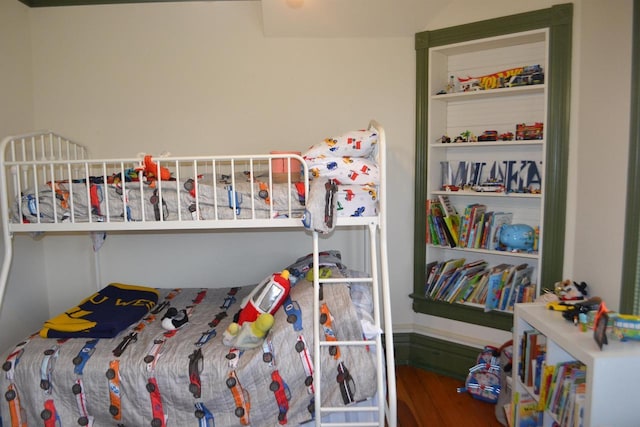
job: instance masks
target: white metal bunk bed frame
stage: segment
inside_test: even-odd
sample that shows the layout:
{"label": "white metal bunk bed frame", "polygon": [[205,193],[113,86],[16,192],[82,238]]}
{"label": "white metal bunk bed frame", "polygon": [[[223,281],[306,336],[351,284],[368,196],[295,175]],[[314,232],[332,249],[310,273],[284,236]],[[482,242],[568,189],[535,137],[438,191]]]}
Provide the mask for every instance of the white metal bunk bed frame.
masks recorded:
{"label": "white metal bunk bed frame", "polygon": [[[197,216],[191,220],[164,220],[162,214],[159,221],[136,221],[113,220],[107,215],[106,221],[95,221],[90,214],[85,222],[77,222],[73,215],[73,192],[70,197],[72,215],[64,221],[59,221],[54,211],[53,222],[41,222],[39,216],[36,223],[12,222],[9,207],[27,186],[19,178],[23,174],[25,183],[31,179],[38,185],[39,169],[43,176],[53,182],[64,177],[70,181],[73,175],[84,177],[88,183],[91,170],[100,169],[106,183],[108,165],[118,164],[124,175],[124,165],[135,164],[139,159],[88,160],[86,148],[64,137],[46,131],[4,138],[0,144],[0,204],[4,249],[4,257],[0,274],[0,310],[2,307],[13,255],[13,234],[18,233],[49,232],[166,230],[265,228],[298,228],[302,227],[300,218],[278,218],[262,219],[257,218],[252,201],[252,219],[240,219],[234,214],[232,219],[201,220]],[[381,333],[375,338],[378,400],[378,406],[321,407],[321,387],[315,387],[315,426],[382,426],[397,427],[397,404],[387,247],[386,216],[386,153],[384,128],[372,120],[369,125],[378,131],[379,138],[377,160],[382,178],[379,188],[377,217],[337,217],[336,227],[357,226],[368,229],[370,278],[358,279],[321,279],[319,272],[319,233],[312,230],[314,293],[314,355],[320,354],[320,348],[332,345],[357,346],[371,345],[371,341],[320,341],[320,284],[358,281],[372,283],[375,326],[384,333],[384,346]],[[293,154],[273,155],[178,157],[157,159],[157,173],[162,165],[176,167],[178,181],[181,166],[186,162],[193,163],[193,176],[198,176],[198,162],[210,162],[214,173],[217,162],[230,162],[232,170],[236,161],[248,163],[253,174],[253,162],[270,162],[273,158],[283,159],[290,167],[292,161],[299,161],[303,169],[305,192],[308,196],[309,187],[307,166],[301,157]],[[378,422],[322,422],[323,413],[350,413],[378,412]],[[320,357],[314,357],[314,371],[321,372]],[[268,167],[269,191],[273,184],[272,167]],[[159,196],[162,201],[162,181],[158,181]],[[87,200],[89,200],[89,186],[87,186]],[[289,200],[289,213],[293,203]],[[292,183],[290,175],[286,183]],[[380,307],[380,295],[382,299],[382,311]]]}

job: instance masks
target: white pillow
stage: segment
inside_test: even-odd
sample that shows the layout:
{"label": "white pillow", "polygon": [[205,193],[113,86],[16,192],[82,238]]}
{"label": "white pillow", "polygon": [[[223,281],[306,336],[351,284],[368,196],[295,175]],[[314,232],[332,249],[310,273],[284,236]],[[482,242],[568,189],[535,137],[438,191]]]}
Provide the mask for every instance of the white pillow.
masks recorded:
{"label": "white pillow", "polygon": [[380,180],[379,169],[375,162],[366,158],[338,157],[320,157],[307,160],[309,171],[311,178],[315,178],[320,177],[334,179],[339,184],[365,184],[378,185]]}
{"label": "white pillow", "polygon": [[319,157],[370,157],[378,143],[378,133],[374,128],[367,130],[362,130],[352,131],[336,137],[327,138],[323,141],[312,146],[302,155],[306,159],[311,159]]}

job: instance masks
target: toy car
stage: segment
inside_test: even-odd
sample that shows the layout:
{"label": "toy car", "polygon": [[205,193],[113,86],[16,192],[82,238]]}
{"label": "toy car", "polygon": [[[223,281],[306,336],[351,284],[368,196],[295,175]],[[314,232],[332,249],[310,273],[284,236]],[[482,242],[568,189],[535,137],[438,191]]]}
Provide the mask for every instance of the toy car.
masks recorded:
{"label": "toy car", "polygon": [[203,357],[202,350],[198,347],[189,357],[189,390],[196,399],[201,398],[201,385],[200,374],[203,368]]}
{"label": "toy car", "polygon": [[24,348],[20,347],[12,352],[7,358],[5,362],[2,367],[6,374],[7,379],[11,381],[14,379],[14,371],[21,357],[24,352]]}
{"label": "toy car", "polygon": [[499,139],[503,141],[510,141],[514,139],[514,134],[511,132],[508,132],[500,134]]}
{"label": "toy car", "polygon": [[27,424],[26,413],[24,409],[21,405],[17,390],[13,384],[9,384],[8,388],[5,394],[5,398],[8,402],[11,425],[22,426]]}
{"label": "toy car", "polygon": [[284,304],[285,313],[287,314],[287,322],[293,325],[295,331],[299,331],[303,329],[302,324],[302,315],[300,307],[297,301],[292,301],[288,296]]}
{"label": "toy car", "polygon": [[516,140],[538,140],[543,139],[543,130],[544,126],[542,122],[537,122],[532,125],[528,125],[523,123],[516,125]]}
{"label": "toy car", "polygon": [[309,395],[314,393],[313,378],[313,362],[310,355],[307,347],[306,342],[303,336],[299,335],[295,344],[295,348],[299,355],[305,372],[307,376],[305,379],[305,384],[307,387]]}
{"label": "toy car", "polygon": [[151,377],[146,384],[146,388],[150,395],[152,410],[152,414],[151,427],[160,427],[165,425],[168,415],[164,413],[161,396],[157,382],[155,378]]}
{"label": "toy car", "polygon": [[41,375],[40,388],[43,389],[46,394],[50,394],[52,390],[51,377],[59,352],[59,346],[55,345],[52,347],[44,351],[45,358],[44,356],[41,366]]}
{"label": "toy car", "polygon": [[218,313],[212,321],[208,323],[208,326],[213,328],[214,327],[218,325],[220,321],[226,317],[227,317],[227,312],[225,311],[221,311],[223,312]]}
{"label": "toy car", "polygon": [[497,141],[498,137],[498,132],[494,130],[485,130],[482,134],[477,137],[477,141]]}
{"label": "toy car", "polygon": [[198,427],[215,427],[214,418],[212,414],[205,405],[201,402],[196,402],[195,405],[196,410],[195,411],[195,416],[198,420]]}
{"label": "toy car", "polygon": [[573,304],[571,304],[566,302],[558,301],[555,301],[547,303],[547,307],[549,310],[558,311],[566,311],[571,309]]}
{"label": "toy car", "polygon": [[237,368],[240,356],[242,355],[242,353],[239,349],[235,348],[231,348],[227,354],[226,353],[225,357],[228,361],[228,367],[233,370]]}
{"label": "toy car", "polygon": [[355,384],[351,375],[349,371],[343,363],[344,362],[339,362],[337,369],[338,373],[336,379],[339,385],[344,404],[347,405],[354,402],[355,400],[353,393],[353,390],[355,390]]}
{"label": "toy car", "polygon": [[[326,303],[323,303],[320,308],[320,322],[322,326],[325,338],[328,341],[337,341],[335,333],[333,330],[333,318]],[[338,346],[334,345],[329,347],[329,354],[337,360],[340,358],[340,351]]]}
{"label": "toy car", "polygon": [[287,413],[289,409],[289,401],[291,398],[290,390],[288,386],[281,377],[278,370],[274,370],[271,375],[272,381],[270,384],[269,389],[273,392],[279,409],[278,418],[279,423],[283,425],[287,424]]}
{"label": "toy car", "polygon": [[115,420],[121,420],[121,397],[120,384],[119,363],[119,359],[110,361],[109,368],[106,372],[106,376],[108,380],[110,404],[109,408],[109,412]]}
{"label": "toy car", "polygon": [[504,192],[505,188],[503,183],[491,182],[487,182],[477,185],[475,185],[471,187],[473,191],[482,192]]}
{"label": "toy car", "polygon": [[52,399],[47,399],[44,404],[44,410],[40,413],[41,417],[44,422],[44,427],[56,427],[61,426],[61,421]]}
{"label": "toy car", "polygon": [[162,353],[163,346],[166,341],[165,339],[155,339],[146,356],[144,356],[143,360],[146,365],[147,372],[153,372],[155,368],[157,362]]}
{"label": "toy car", "polygon": [[361,206],[357,208],[351,216],[354,217],[360,217],[364,214],[365,210],[365,207],[363,206]]}
{"label": "toy car", "polygon": [[236,405],[235,414],[240,420],[241,424],[245,425],[249,425],[250,398],[248,393],[242,387],[234,370],[232,370],[227,378],[226,383],[232,394]]}
{"label": "toy car", "polygon": [[74,373],[81,375],[83,371],[84,366],[94,352],[95,351],[95,347],[99,339],[94,339],[86,342],[85,344],[76,357],[73,358],[72,362],[75,366]]}
{"label": "toy car", "polygon": [[230,295],[230,296],[225,297],[223,304],[223,305],[220,306],[220,309],[224,309],[225,310],[229,309],[232,304],[236,301],[236,298],[235,297]]}
{"label": "toy car", "polygon": [[77,378],[72,388],[72,393],[76,396],[76,400],[78,411],[80,415],[77,421],[79,425],[84,426],[88,425],[93,426],[94,421],[94,417],[90,416],[87,411],[86,399],[86,395],[84,391],[84,387],[81,379]]}

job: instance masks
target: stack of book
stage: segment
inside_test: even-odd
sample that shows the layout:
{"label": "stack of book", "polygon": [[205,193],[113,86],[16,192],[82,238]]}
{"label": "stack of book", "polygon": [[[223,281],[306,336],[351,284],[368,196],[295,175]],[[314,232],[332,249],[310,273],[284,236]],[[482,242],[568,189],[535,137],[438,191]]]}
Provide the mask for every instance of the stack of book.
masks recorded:
{"label": "stack of book", "polygon": [[539,395],[540,380],[541,380],[543,368],[545,364],[546,350],[546,336],[540,333],[536,330],[526,330],[520,340],[520,360],[518,366],[518,373],[521,383],[533,390],[533,395]]}
{"label": "stack of book", "polygon": [[583,425],[583,414],[586,396],[586,366],[580,362],[576,361],[568,361],[556,365],[550,381],[545,392],[545,400],[539,402],[544,403],[544,409],[552,413],[557,421],[562,425]]}
{"label": "stack of book", "polygon": [[428,264],[426,268],[425,296],[435,300],[453,303],[469,303],[483,305],[486,311],[495,310],[512,311],[516,302],[532,302],[535,296],[535,284],[531,283],[531,278],[534,268],[527,264],[516,265],[504,264],[489,267],[487,261],[481,260],[466,262],[465,258],[454,258],[443,261],[435,261]]}
{"label": "stack of book", "polygon": [[528,393],[524,399],[515,399],[516,407],[511,409],[513,425],[521,427],[537,426],[540,420],[539,415],[545,411],[552,415],[557,424],[563,426],[583,426],[586,395],[586,366],[578,361],[570,361],[553,364],[548,364],[546,360],[546,336],[533,329],[524,331],[519,343],[519,356],[517,373],[520,383],[526,387]]}
{"label": "stack of book", "polygon": [[513,418],[509,418],[513,421],[509,425],[516,427],[543,427],[543,412],[538,407],[538,403],[534,398],[527,396],[522,397],[518,396],[515,400],[515,406],[509,410],[513,411],[509,415]]}

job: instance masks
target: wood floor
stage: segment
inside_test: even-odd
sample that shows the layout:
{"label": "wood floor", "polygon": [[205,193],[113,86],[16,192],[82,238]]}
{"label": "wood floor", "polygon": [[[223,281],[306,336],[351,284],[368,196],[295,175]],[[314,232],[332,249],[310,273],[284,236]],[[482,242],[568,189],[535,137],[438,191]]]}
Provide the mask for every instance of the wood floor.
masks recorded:
{"label": "wood floor", "polygon": [[495,405],[475,399],[467,393],[457,393],[456,389],[465,384],[461,381],[409,366],[396,366],[398,409],[398,427],[457,427],[461,426],[494,427],[503,427],[494,416]]}

